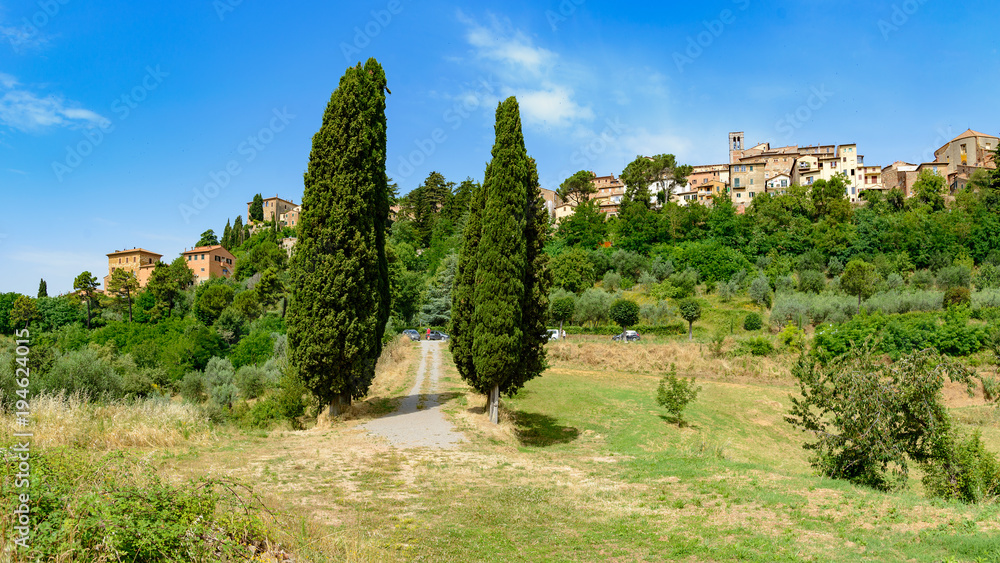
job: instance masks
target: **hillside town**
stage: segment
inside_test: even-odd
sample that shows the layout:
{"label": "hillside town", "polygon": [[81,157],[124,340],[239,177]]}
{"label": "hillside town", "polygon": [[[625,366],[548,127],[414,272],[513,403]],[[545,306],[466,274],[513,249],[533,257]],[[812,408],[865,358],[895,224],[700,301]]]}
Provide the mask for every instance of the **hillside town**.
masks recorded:
{"label": "hillside town", "polygon": [[[1000,142],[1000,138],[969,129],[934,151],[934,161],[915,164],[898,160],[886,166],[867,165],[856,143],[772,147],[767,141],[747,146],[744,132],[729,132],[728,145],[729,163],[694,165],[685,185],[669,182],[651,187],[652,193],[668,189],[673,200],[682,206],[696,203],[711,206],[713,197],[727,193],[741,214],[757,194],[785,194],[791,185],[809,186],[818,180],[829,180],[841,173],[846,179],[846,195],[852,203],[861,201],[861,194],[868,190],[886,191],[899,188],[906,198],[912,195],[911,188],[922,171],[927,170],[944,178],[951,194],[963,189],[976,169],[995,169],[992,153]],[[593,185],[596,191],[589,196],[606,215],[616,215],[626,189],[624,183],[612,174],[601,176],[594,174]],[[554,190],[542,190],[557,220],[573,214],[576,202],[559,200]]]}

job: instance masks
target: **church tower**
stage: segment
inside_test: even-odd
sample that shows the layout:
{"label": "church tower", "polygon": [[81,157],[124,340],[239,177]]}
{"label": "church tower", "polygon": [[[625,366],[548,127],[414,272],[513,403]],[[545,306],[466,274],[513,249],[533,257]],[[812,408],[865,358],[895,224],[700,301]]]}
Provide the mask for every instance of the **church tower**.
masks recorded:
{"label": "church tower", "polygon": [[738,161],[742,157],[744,148],[744,132],[731,132],[729,135],[729,152],[730,158],[729,163],[732,164]]}

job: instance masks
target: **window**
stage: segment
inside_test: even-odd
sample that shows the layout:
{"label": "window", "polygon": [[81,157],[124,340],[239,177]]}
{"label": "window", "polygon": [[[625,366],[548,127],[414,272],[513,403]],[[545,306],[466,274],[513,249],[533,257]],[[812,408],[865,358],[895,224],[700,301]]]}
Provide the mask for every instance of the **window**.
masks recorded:
{"label": "window", "polygon": [[205,254],[201,254],[201,260],[205,260]]}
{"label": "window", "polygon": [[808,177],[807,178],[807,184],[810,185],[813,183],[813,178],[815,177],[810,176]]}
{"label": "window", "polygon": [[753,172],[753,168],[752,164],[749,168],[749,171],[752,172]]}
{"label": "window", "polygon": [[734,187],[739,188],[740,186],[740,180],[739,178],[735,178],[734,181]]}
{"label": "window", "polygon": [[837,167],[837,162],[835,161],[833,162],[831,162],[831,169],[836,169]]}
{"label": "window", "polygon": [[752,178],[750,178],[749,184],[752,185],[754,184],[754,179]]}
{"label": "window", "polygon": [[782,179],[780,185],[783,188],[787,187],[787,179]]}
{"label": "window", "polygon": [[755,192],[749,192],[749,198],[753,198],[755,194]]}
{"label": "window", "polygon": [[736,194],[737,198],[741,198],[742,193],[741,195],[741,193],[738,193]]}

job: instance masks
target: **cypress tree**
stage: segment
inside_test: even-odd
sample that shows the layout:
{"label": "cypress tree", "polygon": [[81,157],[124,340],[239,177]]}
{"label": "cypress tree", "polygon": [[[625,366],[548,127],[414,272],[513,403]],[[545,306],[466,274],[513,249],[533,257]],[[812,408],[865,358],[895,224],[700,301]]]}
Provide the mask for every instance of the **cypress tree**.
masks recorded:
{"label": "cypress tree", "polygon": [[547,367],[544,347],[548,337],[546,324],[549,305],[548,296],[552,286],[552,273],[548,265],[548,254],[543,250],[547,243],[549,230],[548,225],[549,216],[545,202],[541,195],[536,164],[534,159],[529,159],[531,176],[526,201],[526,224],[525,231],[526,253],[525,290],[522,302],[522,324],[524,332],[520,366],[504,390],[506,394],[513,395],[529,380],[541,374]]}
{"label": "cypress tree", "polygon": [[40,282],[37,294],[38,298],[48,297],[47,288],[47,284],[44,279],[40,279]]}
{"label": "cypress tree", "polygon": [[299,238],[291,266],[292,289],[287,318],[291,358],[303,382],[320,401],[330,405],[330,413],[337,416],[352,399],[363,397],[370,387],[389,312],[389,282],[385,248],[385,228],[389,217],[386,166],[385,72],[374,58],[365,63],[348,69],[330,98],[320,130],[316,133],[304,182],[305,186]]}
{"label": "cypress tree", "polygon": [[495,130],[496,138],[491,160],[487,167],[483,187],[484,201],[477,271],[475,276],[472,350],[475,379],[470,382],[479,392],[489,392],[489,415],[492,422],[497,422],[500,392],[509,393],[516,390],[524,362],[525,346],[524,306],[526,286],[526,272],[529,267],[525,234],[528,211],[526,203],[533,179],[531,162],[525,150],[517,100],[511,97],[497,105]]}
{"label": "cypress tree", "polygon": [[263,199],[260,193],[254,195],[249,212],[249,220],[261,222],[264,216],[263,211]]}
{"label": "cypress tree", "polygon": [[475,278],[478,267],[478,248],[481,235],[481,220],[483,205],[483,189],[477,183],[472,189],[462,248],[452,289],[452,308],[450,349],[460,376],[478,390],[475,368],[472,358],[473,326]]}
{"label": "cypress tree", "polygon": [[226,249],[231,251],[240,246],[243,242],[242,233],[243,235],[243,229],[242,216],[238,215],[234,222],[232,230],[230,234],[230,240],[231,248]]}
{"label": "cypress tree", "polygon": [[232,230],[229,218],[227,219],[227,223],[224,229],[224,233],[220,242],[221,245],[228,250],[231,250],[231,238]]}

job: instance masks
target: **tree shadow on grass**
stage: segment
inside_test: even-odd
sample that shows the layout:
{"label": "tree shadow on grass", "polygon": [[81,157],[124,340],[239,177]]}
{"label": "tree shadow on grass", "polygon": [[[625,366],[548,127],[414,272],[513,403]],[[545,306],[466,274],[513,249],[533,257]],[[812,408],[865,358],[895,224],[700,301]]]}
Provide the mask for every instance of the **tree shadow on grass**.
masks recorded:
{"label": "tree shadow on grass", "polygon": [[684,420],[680,417],[676,417],[671,415],[660,414],[659,417],[664,421],[670,424],[674,424],[681,428],[691,428],[695,430],[701,429],[695,425],[694,425],[689,421]]}
{"label": "tree shadow on grass", "polygon": [[515,430],[522,445],[537,447],[545,447],[557,444],[569,443],[579,437],[580,431],[574,427],[559,425],[555,418],[540,413],[529,413],[522,411],[511,411],[511,415],[515,425]]}

